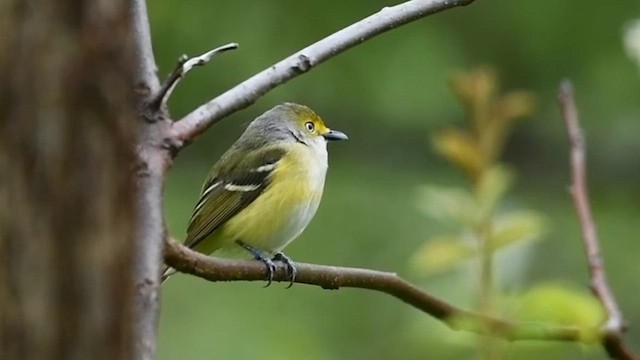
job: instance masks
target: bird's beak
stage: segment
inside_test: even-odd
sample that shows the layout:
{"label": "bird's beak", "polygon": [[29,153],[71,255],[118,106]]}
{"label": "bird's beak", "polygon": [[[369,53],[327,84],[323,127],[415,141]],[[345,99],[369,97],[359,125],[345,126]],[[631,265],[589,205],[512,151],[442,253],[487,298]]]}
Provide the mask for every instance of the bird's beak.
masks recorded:
{"label": "bird's beak", "polygon": [[344,133],[336,130],[330,130],[322,136],[328,141],[347,140],[348,136]]}

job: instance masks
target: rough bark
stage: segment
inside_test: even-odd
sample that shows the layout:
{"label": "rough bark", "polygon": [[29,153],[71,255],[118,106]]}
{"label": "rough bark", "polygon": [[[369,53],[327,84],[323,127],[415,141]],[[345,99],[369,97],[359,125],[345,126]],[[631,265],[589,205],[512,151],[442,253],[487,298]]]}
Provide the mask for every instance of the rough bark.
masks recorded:
{"label": "rough bark", "polygon": [[0,359],[128,359],[131,354],[132,244],[135,220],[133,170],[135,165],[133,148],[137,138],[132,77],[130,32],[126,0],[94,1],[83,0],[35,1],[5,0],[0,7],[0,182]]}

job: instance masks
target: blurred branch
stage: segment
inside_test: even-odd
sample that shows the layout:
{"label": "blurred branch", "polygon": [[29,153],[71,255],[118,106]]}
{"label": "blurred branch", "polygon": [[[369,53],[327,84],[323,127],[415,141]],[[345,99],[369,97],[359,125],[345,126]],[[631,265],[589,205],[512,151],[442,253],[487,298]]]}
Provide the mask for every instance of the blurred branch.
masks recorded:
{"label": "blurred branch", "polygon": [[[593,337],[584,334],[597,336],[602,332],[598,329],[585,329],[572,326],[552,325],[536,323],[517,323],[499,319],[458,308],[425,292],[393,273],[357,268],[338,267],[303,263],[296,263],[297,275],[294,282],[319,286],[325,289],[335,290],[346,287],[367,289],[386,293],[440,320],[454,330],[461,330],[505,339],[510,341],[527,340],[540,340],[580,342]],[[267,281],[267,272],[265,266],[257,261],[224,259],[207,256],[192,250],[174,241],[166,241],[165,246],[165,260],[166,264],[181,272],[188,273],[210,281]],[[277,262],[277,267],[273,281],[289,282],[285,265]]]}
{"label": "blurred branch", "polygon": [[299,51],[248,79],[196,109],[172,126],[171,134],[176,143],[183,144],[191,141],[213,124],[232,113],[248,106],[270,90],[287,81],[308,71],[317,65],[377,35],[423,17],[451,8],[471,4],[474,0],[411,0],[394,6],[386,7],[376,13],[353,24]]}
{"label": "blurred branch", "polygon": [[145,0],[133,0],[130,4],[130,11],[133,45],[135,53],[136,69],[134,83],[136,92],[141,96],[144,97],[156,92],[161,87],[157,75],[157,68],[153,52],[146,4]]}
{"label": "blurred branch", "polygon": [[572,179],[571,192],[582,229],[584,247],[591,278],[591,290],[600,301],[607,312],[608,318],[603,327],[603,344],[609,356],[614,359],[639,359],[625,347],[623,340],[623,334],[625,330],[625,323],[621,312],[617,304],[615,297],[608,284],[605,272],[603,259],[601,255],[594,221],[589,203],[586,181],[586,166],[585,162],[586,154],[584,135],[579,123],[578,111],[575,103],[572,83],[567,80],[562,83],[559,90],[558,99],[570,143],[570,158]]}
{"label": "blurred branch", "polygon": [[176,67],[164,83],[158,92],[153,97],[149,104],[150,108],[154,110],[158,110],[165,106],[174,88],[183,77],[196,66],[203,66],[209,63],[212,58],[221,53],[239,48],[237,43],[230,43],[216,48],[196,57],[189,58],[185,55],[182,55],[178,61]]}

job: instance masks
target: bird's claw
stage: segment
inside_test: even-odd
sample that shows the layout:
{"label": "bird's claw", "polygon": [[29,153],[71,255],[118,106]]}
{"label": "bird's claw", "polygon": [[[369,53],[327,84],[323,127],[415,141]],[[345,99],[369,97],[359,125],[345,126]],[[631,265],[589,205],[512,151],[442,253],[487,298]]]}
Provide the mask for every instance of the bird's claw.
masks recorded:
{"label": "bird's claw", "polygon": [[266,285],[264,286],[265,288],[270,286],[273,280],[274,275],[276,271],[276,266],[272,260],[265,256],[263,252],[257,248],[247,244],[240,240],[236,240],[236,243],[243,248],[253,255],[255,259],[261,261],[266,266],[267,270],[268,281]]}
{"label": "bird's claw", "polygon": [[285,264],[287,271],[287,277],[290,281],[289,286],[288,284],[287,289],[292,287],[295,281],[296,276],[297,274],[297,270],[295,266],[295,263],[287,256],[283,253],[281,252],[277,252],[279,253],[276,253],[273,259],[275,261],[279,261]]}
{"label": "bird's claw", "polygon": [[253,255],[255,259],[260,261],[265,265],[267,269],[268,281],[265,288],[270,286],[272,282],[277,269],[274,261],[278,261],[285,264],[287,272],[287,278],[291,281],[287,288],[291,288],[296,278],[297,270],[293,261],[287,256],[281,252],[276,253],[273,259],[269,259],[262,251],[239,240],[235,242]]}
{"label": "bird's claw", "polygon": [[268,258],[263,256],[264,257],[257,258],[255,259],[264,263],[267,269],[268,275],[268,281],[266,285],[264,286],[265,288],[270,286],[273,280],[274,274],[276,271],[276,266],[272,260]]}

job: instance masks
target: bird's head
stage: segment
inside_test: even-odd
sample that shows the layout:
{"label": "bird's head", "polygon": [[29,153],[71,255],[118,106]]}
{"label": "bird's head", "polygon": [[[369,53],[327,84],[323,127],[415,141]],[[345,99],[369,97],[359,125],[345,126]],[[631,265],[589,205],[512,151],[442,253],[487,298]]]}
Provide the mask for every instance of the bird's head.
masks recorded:
{"label": "bird's head", "polygon": [[252,122],[248,130],[258,131],[269,140],[294,140],[306,145],[324,145],[327,141],[344,140],[348,139],[347,135],[342,132],[330,129],[319,116],[306,106],[293,103],[283,103],[269,110]]}

